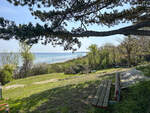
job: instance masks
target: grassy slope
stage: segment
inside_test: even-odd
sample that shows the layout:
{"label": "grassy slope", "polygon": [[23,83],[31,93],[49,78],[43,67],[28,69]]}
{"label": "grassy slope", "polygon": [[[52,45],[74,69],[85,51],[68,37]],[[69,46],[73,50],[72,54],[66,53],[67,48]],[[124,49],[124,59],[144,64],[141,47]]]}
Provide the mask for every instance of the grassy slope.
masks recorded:
{"label": "grassy slope", "polygon": [[[119,69],[108,69],[85,75],[65,75],[61,73],[56,73],[36,76],[18,80],[16,80],[6,85],[5,87],[10,85],[19,84],[23,84],[26,86],[23,88],[18,88],[6,90],[5,89],[3,90],[4,98],[9,98],[7,102],[10,104],[11,109],[11,113],[18,113],[16,112],[23,113],[146,113],[150,112],[150,102],[149,104],[150,96],[150,83],[149,81],[138,84],[135,86],[131,87],[127,90],[122,91],[122,101],[116,104],[112,105],[111,105],[105,110],[92,107],[89,103],[91,101],[91,97],[95,92],[98,85],[101,81],[101,79],[105,79],[109,78],[114,79],[109,75],[113,75],[112,73],[116,71],[121,70],[121,69],[117,68]],[[47,80],[50,79],[62,79],[62,80],[52,83],[48,83],[39,85],[31,84],[34,82]]]}
{"label": "grassy slope", "polygon": [[[95,108],[94,113],[150,113],[150,81],[144,81],[139,83],[138,83],[132,86],[127,89],[121,91],[121,101],[118,103],[111,105],[109,105],[108,109],[104,110],[105,109],[96,109]],[[145,76],[150,77],[150,64],[147,64],[142,66],[138,66],[135,68],[143,72]]]}
{"label": "grassy slope", "polygon": [[[18,112],[18,111],[22,113],[49,113],[53,112],[55,113],[59,111],[66,113],[67,112],[75,112],[76,110],[84,112],[86,112],[93,108],[88,103],[87,98],[93,93],[100,82],[100,80],[106,77],[102,75],[107,74],[110,75],[109,73],[111,73],[115,71],[122,70],[119,68],[115,69],[108,69],[89,74],[85,74],[79,75],[81,74],[75,75],[66,75],[61,73],[57,73],[42,75],[31,77],[30,77],[23,79],[15,80],[8,84],[4,86],[3,95],[4,98],[8,98],[8,103],[10,104],[11,108],[11,112],[14,113]],[[38,85],[32,83],[46,80],[50,80],[48,79],[59,79],[59,81],[51,83],[53,82]],[[10,86],[8,85],[13,85],[16,84],[23,84],[26,86],[22,88],[14,88],[6,90],[5,87]],[[97,75],[101,75],[102,76],[99,76]]]}

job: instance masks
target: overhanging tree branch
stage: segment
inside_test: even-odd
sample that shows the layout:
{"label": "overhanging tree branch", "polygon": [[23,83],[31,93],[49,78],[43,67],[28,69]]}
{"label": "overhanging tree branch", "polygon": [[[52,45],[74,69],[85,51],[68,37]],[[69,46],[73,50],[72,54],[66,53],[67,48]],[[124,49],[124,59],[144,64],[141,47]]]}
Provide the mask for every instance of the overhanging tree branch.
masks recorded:
{"label": "overhanging tree branch", "polygon": [[148,30],[138,30],[141,28],[146,27],[150,27],[150,21],[145,21],[147,22],[142,22],[137,24],[122,28],[116,30],[108,31],[101,32],[95,31],[86,31],[79,33],[64,32],[60,31],[55,32],[51,32],[52,34],[58,36],[60,35],[72,37],[87,37],[94,36],[98,37],[103,36],[107,36],[119,34],[126,35],[135,35],[146,36],[150,36],[150,31]]}
{"label": "overhanging tree branch", "polygon": [[[14,38],[20,41],[25,41],[30,44],[38,43],[39,40],[43,40],[45,44],[50,43],[54,45],[62,45],[66,49],[72,49],[73,46],[77,44],[79,48],[81,44],[78,38],[87,37],[98,37],[109,36],[118,34],[127,35],[131,35],[150,36],[150,30],[141,29],[145,27],[150,27],[150,1],[142,1],[136,0],[132,1],[112,0],[75,0],[32,0],[26,1],[28,0],[7,0],[17,6],[19,5],[23,6],[28,5],[32,15],[41,20],[46,25],[34,25],[30,23],[26,25],[20,25],[18,26],[0,18],[0,39],[8,40]],[[108,26],[112,26],[117,25],[120,23],[124,23],[129,22],[137,23],[127,27],[123,27],[119,29],[108,31],[97,31],[93,29],[93,31],[89,31],[86,27],[86,26],[94,24],[100,25],[100,24]],[[79,21],[81,25],[75,29],[76,25],[71,27],[71,31],[66,30],[67,26],[70,26],[70,21],[75,23]],[[129,8],[123,7],[126,3],[131,6]],[[44,7],[49,9],[48,10],[44,9],[39,9]]]}
{"label": "overhanging tree branch", "polygon": [[59,30],[55,30],[55,31],[48,27],[38,25],[34,26],[30,23],[29,25],[22,25],[22,27],[18,27],[14,25],[6,28],[0,28],[0,39],[3,35],[3,38],[7,33],[7,35],[10,34],[12,36],[23,37],[27,37],[27,39],[30,39],[32,36],[33,38],[39,36],[43,37],[46,36],[52,37],[50,36],[59,37],[67,37],[66,40],[73,37],[87,37],[94,36],[96,37],[107,36],[119,34],[126,35],[135,35],[146,36],[150,36],[150,31],[148,30],[140,30],[141,28],[146,27],[150,27],[150,21],[145,21],[147,22],[142,22],[137,24],[122,28],[116,30],[106,31],[101,31],[103,32],[97,31],[75,31],[70,32],[66,30],[66,31]]}

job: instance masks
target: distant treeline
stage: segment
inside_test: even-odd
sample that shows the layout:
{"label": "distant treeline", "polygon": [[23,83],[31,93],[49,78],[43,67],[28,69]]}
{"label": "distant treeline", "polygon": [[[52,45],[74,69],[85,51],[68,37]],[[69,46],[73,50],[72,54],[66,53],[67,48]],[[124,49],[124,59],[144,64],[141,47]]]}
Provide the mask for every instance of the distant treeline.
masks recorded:
{"label": "distant treeline", "polygon": [[74,59],[63,63],[49,64],[41,64],[33,66],[32,71],[33,72],[32,75],[44,74],[48,73],[59,72],[63,72],[67,74],[86,73],[88,73],[94,70],[109,68],[114,67],[129,67],[138,65],[138,64],[150,61],[150,39],[147,37],[136,37],[128,36],[122,41],[119,42],[121,43],[117,46],[112,45],[114,44],[105,44],[104,46],[98,47],[98,46],[94,44],[88,47],[89,51],[85,57]]}
{"label": "distant treeline", "polygon": [[[3,66],[0,70],[0,76],[6,76],[4,75],[8,73],[12,76],[10,78],[18,79],[19,78],[24,78],[30,76],[41,75],[39,74],[58,73],[73,74],[82,73],[89,73],[96,70],[114,67],[129,67],[138,65],[138,64],[150,61],[150,38],[146,37],[138,37],[128,36],[122,41],[119,42],[121,43],[117,46],[112,45],[114,44],[108,44],[108,43],[103,46],[99,47],[97,45],[93,44],[88,47],[89,51],[86,56],[61,63],[49,64],[43,63],[37,64],[33,64],[33,60],[34,60],[33,56],[30,51],[29,52],[30,47],[22,46],[22,57],[24,58],[24,62],[22,67],[18,69],[16,58],[11,56],[10,58],[8,57],[6,61],[10,61],[10,62]],[[12,64],[15,65],[16,66],[12,66]],[[11,62],[14,61],[14,63]],[[5,77],[8,78],[10,77]]]}

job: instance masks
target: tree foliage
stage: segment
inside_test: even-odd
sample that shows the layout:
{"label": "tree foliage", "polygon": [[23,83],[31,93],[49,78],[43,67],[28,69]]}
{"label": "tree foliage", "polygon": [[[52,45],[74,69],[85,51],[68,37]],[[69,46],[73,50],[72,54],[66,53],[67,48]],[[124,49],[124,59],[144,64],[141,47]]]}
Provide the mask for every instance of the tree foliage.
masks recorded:
{"label": "tree foliage", "polygon": [[30,46],[25,43],[20,43],[20,48],[21,56],[23,60],[23,64],[20,70],[19,77],[19,78],[23,78],[28,76],[30,75],[28,75],[32,67],[34,58],[34,55],[30,52],[31,46]]}
{"label": "tree foliage", "polygon": [[88,59],[90,67],[92,67],[92,69],[102,69],[112,67],[116,67],[121,66],[119,67],[125,66],[132,67],[130,66],[136,65],[145,61],[150,61],[150,39],[147,37],[142,37],[128,36],[117,46],[115,46],[111,44],[105,44],[103,47],[102,45],[99,49],[97,45],[91,45],[90,48],[92,47],[94,49],[90,49],[90,51],[88,54]]}
{"label": "tree foliage", "polygon": [[[54,45],[63,45],[65,50],[68,49],[76,49],[72,47],[77,44],[80,48],[81,44],[78,38],[82,37],[97,36],[97,37],[102,36],[108,36],[117,34],[130,35],[135,35],[150,36],[150,30],[141,30],[141,28],[146,27],[150,27],[150,17],[149,19],[150,13],[150,0],[141,0],[143,1],[137,0],[6,0],[16,6],[28,6],[31,13],[34,17],[39,19],[45,24],[43,25],[38,24],[34,25],[30,23],[26,25],[25,24],[21,25],[17,25],[13,22],[11,22],[3,18],[0,18],[0,39],[9,39],[13,38],[17,39],[21,41],[25,41],[29,44],[33,44],[37,42],[42,39],[44,44],[51,43]],[[102,25],[106,25],[110,27],[117,25],[120,23],[124,23],[127,22],[132,22],[131,26],[121,28],[116,30],[99,32],[101,31],[94,31],[88,30],[87,26],[95,24]],[[73,26],[71,30],[67,29],[71,22],[80,23],[79,27]],[[130,7],[124,7],[124,5],[128,5]]]}
{"label": "tree foliage", "polygon": [[9,82],[13,79],[13,73],[15,69],[14,65],[8,64],[4,65],[0,70],[0,81],[3,85]]}
{"label": "tree foliage", "polygon": [[127,36],[129,37],[126,37],[124,41],[121,43],[120,47],[122,47],[121,52],[124,54],[126,54],[128,63],[129,68],[131,65],[131,58],[132,56],[131,55],[135,52],[136,54],[137,40],[135,37]]}
{"label": "tree foliage", "polygon": [[88,48],[90,52],[88,54],[88,62],[89,66],[93,69],[96,69],[100,61],[100,55],[99,50],[97,46],[98,45],[92,44],[94,45],[89,46],[89,48]]}

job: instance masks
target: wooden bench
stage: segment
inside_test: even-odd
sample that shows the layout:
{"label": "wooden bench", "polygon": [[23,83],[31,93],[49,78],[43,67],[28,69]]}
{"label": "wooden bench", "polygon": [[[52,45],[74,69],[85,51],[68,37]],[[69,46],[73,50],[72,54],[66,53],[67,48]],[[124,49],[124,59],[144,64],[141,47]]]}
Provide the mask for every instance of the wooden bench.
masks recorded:
{"label": "wooden bench", "polygon": [[110,93],[111,81],[109,80],[106,80],[102,81],[98,88],[97,92],[93,100],[92,105],[98,107],[102,108],[106,108],[108,106],[108,102]]}
{"label": "wooden bench", "polygon": [[115,78],[115,88],[114,97],[116,101],[120,101],[120,91],[121,93],[120,84],[120,74],[118,73],[116,73]]}
{"label": "wooden bench", "polygon": [[[93,100],[92,105],[96,107],[105,108],[108,106],[109,100],[109,96],[110,94],[111,82],[112,84],[111,80],[103,80],[99,86],[97,90],[96,94]],[[120,84],[120,74],[118,73],[116,73],[115,78],[115,85],[114,83],[115,87],[114,96],[115,101],[120,101],[120,91],[121,93]]]}

